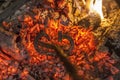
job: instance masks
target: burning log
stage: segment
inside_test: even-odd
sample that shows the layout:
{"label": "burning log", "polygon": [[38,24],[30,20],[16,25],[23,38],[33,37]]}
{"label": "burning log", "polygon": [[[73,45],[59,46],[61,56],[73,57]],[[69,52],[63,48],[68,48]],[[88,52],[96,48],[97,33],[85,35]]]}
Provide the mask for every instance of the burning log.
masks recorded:
{"label": "burning log", "polygon": [[2,52],[3,53],[8,56],[14,58],[15,60],[19,60],[18,61],[23,59],[24,58],[20,55],[19,50],[17,47],[16,41],[17,37],[18,36],[10,32],[3,30],[5,29],[0,28],[0,37],[1,35],[0,42],[0,49]]}
{"label": "burning log", "polygon": [[15,11],[19,9],[22,5],[29,1],[30,0],[18,0],[16,1],[9,7],[4,10],[5,11],[1,13],[0,16],[0,23],[6,19],[8,17],[13,15]]}
{"label": "burning log", "polygon": [[15,39],[16,41],[17,35],[14,34],[10,32],[3,30],[5,29],[0,28],[0,37],[1,35],[0,42],[0,46],[3,47],[7,47],[12,50],[12,49],[16,50]]}

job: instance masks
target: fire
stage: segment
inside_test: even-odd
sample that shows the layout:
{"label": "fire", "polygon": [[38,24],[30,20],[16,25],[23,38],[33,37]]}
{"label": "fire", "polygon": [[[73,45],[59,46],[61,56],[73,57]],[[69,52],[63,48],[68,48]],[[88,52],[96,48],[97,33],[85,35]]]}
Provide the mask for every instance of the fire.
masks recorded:
{"label": "fire", "polygon": [[[20,36],[22,39],[22,43],[27,51],[30,57],[28,61],[28,63],[29,64],[25,63],[30,66],[27,66],[21,73],[21,77],[25,77],[29,75],[28,74],[33,72],[33,75],[35,75],[42,77],[51,77],[51,75],[54,79],[55,80],[71,80],[68,76],[64,76],[67,75],[65,70],[64,69],[63,63],[59,60],[59,57],[55,55],[53,56],[48,55],[45,53],[44,52],[45,55],[42,54],[37,52],[34,47],[34,40],[38,32],[39,34],[40,30],[44,30],[49,37],[50,37],[50,41],[49,41],[44,37],[41,38],[41,41],[48,43],[53,43],[62,47],[69,47],[69,41],[65,39],[62,40],[62,42],[59,42],[58,39],[58,31],[62,31],[63,34],[66,34],[70,36],[74,41],[74,48],[70,53],[66,53],[71,55],[68,56],[68,58],[74,66],[75,65],[77,69],[78,67],[78,74],[88,79],[84,79],[86,80],[94,80],[99,77],[100,73],[104,75],[111,76],[105,73],[108,71],[105,70],[110,70],[112,76],[120,71],[115,67],[114,68],[115,61],[109,56],[107,52],[101,52],[97,51],[96,43],[95,42],[95,38],[92,32],[92,29],[90,28],[84,28],[80,26],[69,26],[71,25],[66,26],[60,23],[60,20],[52,19],[50,18],[46,24],[47,26],[46,28],[44,24],[44,20],[42,17],[40,13],[45,10],[41,10],[41,12],[38,11],[40,10],[35,8],[38,12],[34,15],[32,15],[32,17],[28,15],[24,15],[24,19],[21,24],[23,25],[20,31]],[[95,2],[94,4],[94,0],[87,0],[86,4],[85,1],[86,0],[82,0],[87,6],[90,11],[90,13],[94,13],[94,12],[99,14],[102,20],[104,17],[103,18],[102,8],[102,0],[95,0]],[[11,75],[15,73],[16,73],[17,70],[16,67],[12,66],[11,68],[11,65],[8,69]],[[3,65],[8,66],[7,61],[2,60],[2,56],[0,53],[0,64]],[[6,69],[2,69],[4,68],[0,66],[0,68],[2,71],[0,74],[0,79],[2,80],[1,75],[1,74],[4,75]],[[47,50],[47,49],[40,46],[41,49],[53,54],[54,50]],[[4,26],[9,27],[10,24],[8,24],[5,22],[3,22]],[[26,69],[26,68],[29,67],[33,66],[34,67],[29,69],[31,70]],[[48,0],[51,2],[53,2],[53,0]],[[45,75],[41,76],[39,75],[43,74]],[[64,1],[62,0],[60,1],[62,1],[60,4]]]}
{"label": "fire", "polygon": [[[34,17],[34,20],[31,16],[27,15],[23,15],[25,16],[22,25],[26,25],[26,27],[21,29],[20,35],[22,38],[22,42],[24,46],[25,46],[30,56],[29,63],[31,65],[37,66],[42,66],[43,68],[42,70],[49,74],[53,73],[53,78],[57,80],[63,76],[66,72],[61,72],[61,70],[64,70],[64,67],[61,68],[57,66],[53,66],[53,65],[58,64],[62,66],[63,66],[60,62],[58,56],[51,56],[44,53],[42,53],[46,55],[43,55],[35,50],[33,42],[35,37],[40,31],[40,30],[44,30],[48,36],[49,36],[51,41],[48,41],[46,38],[42,37],[41,41],[48,43],[53,43],[60,46],[65,47],[69,47],[69,41],[65,39],[62,40],[62,42],[58,42],[58,31],[62,31],[63,34],[66,33],[74,40],[74,49],[69,53],[67,54],[72,54],[68,56],[68,58],[74,66],[75,65],[78,69],[78,74],[89,80],[89,77],[90,77],[96,74],[96,75],[100,75],[98,73],[94,73],[95,70],[98,70],[99,73],[104,74],[105,72],[104,67],[112,73],[113,75],[119,72],[119,71],[116,67],[112,66],[115,64],[115,60],[112,60],[110,56],[109,57],[107,52],[99,52],[95,50],[97,49],[96,47],[95,38],[92,32],[92,29],[90,28],[84,28],[80,26],[65,26],[59,22],[61,21],[59,20],[49,19],[47,24],[48,26],[49,27],[45,27],[45,25],[40,23],[36,23],[41,19],[35,17],[39,15],[37,13]],[[41,45],[40,49],[50,52],[54,55],[53,50],[47,50],[45,47],[44,49]],[[20,75],[25,76],[30,72],[29,71],[25,71]],[[12,72],[15,72],[16,70],[17,69],[12,69]],[[67,80],[68,77],[64,77],[65,79],[66,80]],[[7,25],[7,23],[3,23],[6,25]],[[45,75],[48,76],[50,75]],[[87,75],[89,76],[85,76],[86,75]],[[39,75],[38,73],[37,75]],[[32,70],[31,71],[32,73]],[[54,71],[55,70],[57,71]]]}
{"label": "fire", "polygon": [[[92,76],[88,73],[84,71],[86,70],[92,73],[92,71],[96,70],[96,66],[98,70],[98,71],[103,74],[104,73],[103,66],[104,66],[111,71],[112,74],[115,74],[119,72],[119,70],[112,65],[115,64],[114,59],[112,62],[114,63],[111,63],[111,59],[107,54],[109,53],[105,52],[94,52],[96,49],[95,39],[93,34],[92,33],[92,29],[88,28],[88,29],[78,26],[65,26],[61,24],[60,24],[59,20],[50,19],[48,22],[49,27],[45,28],[44,29],[44,25],[36,23],[37,24],[34,24],[34,20],[29,16],[24,18],[25,22],[22,24],[26,24],[27,28],[24,30],[23,28],[21,31],[21,37],[25,38],[27,42],[23,42],[23,43],[26,47],[27,48],[29,53],[31,56],[30,63],[33,64],[42,64],[43,61],[49,60],[51,65],[53,65],[57,62],[53,62],[59,59],[52,56],[45,55],[41,55],[43,54],[37,52],[34,47],[33,44],[34,37],[35,37],[37,33],[41,30],[45,30],[46,34],[49,36],[51,41],[50,42],[43,37],[41,40],[44,42],[58,44],[56,45],[63,46],[68,46],[69,44],[69,42],[67,40],[63,39],[62,42],[58,42],[58,35],[57,37],[58,31],[63,31],[61,32],[66,33],[70,36],[71,36],[74,41],[75,45],[73,51],[69,53],[73,55],[68,56],[68,58],[71,62],[73,64],[80,68],[80,69],[77,71],[81,73],[79,74],[85,77],[85,78],[87,77],[83,75],[87,75]],[[61,73],[59,73],[60,71],[59,72],[55,72],[54,77],[58,77],[61,76]],[[47,48],[40,47],[40,48],[47,51],[53,52],[53,51],[45,49]],[[48,68],[46,69],[45,67],[45,71],[48,70],[46,71],[50,72]],[[24,34],[25,32],[29,33],[25,35]],[[59,68],[56,67],[54,68],[59,70]],[[97,65],[95,66],[93,65],[97,63]],[[29,20],[25,19],[27,18],[31,20]],[[86,69],[81,69],[84,67]],[[50,70],[52,71],[51,67]],[[82,70],[82,74],[81,72]],[[116,73],[113,73],[114,72]]]}
{"label": "fire", "polygon": [[104,18],[102,10],[102,0],[87,0],[86,5],[89,10],[90,15],[91,13],[95,13],[99,14],[101,19],[105,19]]}

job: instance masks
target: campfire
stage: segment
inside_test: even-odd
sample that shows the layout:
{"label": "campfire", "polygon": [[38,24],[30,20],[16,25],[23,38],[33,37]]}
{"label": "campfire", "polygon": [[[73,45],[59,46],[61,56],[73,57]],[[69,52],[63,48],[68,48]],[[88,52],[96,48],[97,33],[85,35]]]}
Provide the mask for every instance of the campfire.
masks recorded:
{"label": "campfire", "polygon": [[0,80],[119,80],[120,70],[120,38],[120,12],[119,5],[120,5],[119,1],[111,0],[65,0],[17,0],[13,1],[9,0],[7,1],[1,1],[0,12],[0,65]]}

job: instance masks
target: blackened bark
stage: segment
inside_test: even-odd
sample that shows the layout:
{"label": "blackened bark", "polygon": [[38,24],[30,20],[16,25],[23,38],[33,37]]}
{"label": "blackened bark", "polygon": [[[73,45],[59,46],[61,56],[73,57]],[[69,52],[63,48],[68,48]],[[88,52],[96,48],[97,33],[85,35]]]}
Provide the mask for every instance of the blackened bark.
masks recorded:
{"label": "blackened bark", "polygon": [[30,0],[18,0],[16,1],[9,7],[4,10],[5,11],[1,13],[0,16],[0,23],[4,21],[7,17],[12,16],[16,10],[17,10],[23,5]]}

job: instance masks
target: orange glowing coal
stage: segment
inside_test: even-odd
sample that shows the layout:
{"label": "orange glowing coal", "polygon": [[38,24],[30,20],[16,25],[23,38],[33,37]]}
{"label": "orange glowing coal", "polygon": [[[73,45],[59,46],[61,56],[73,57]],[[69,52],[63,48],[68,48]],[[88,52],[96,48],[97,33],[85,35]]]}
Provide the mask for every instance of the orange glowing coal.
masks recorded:
{"label": "orange glowing coal", "polygon": [[[27,17],[23,20],[25,21],[24,24],[28,26],[27,29],[23,30],[25,29],[21,30],[21,35],[23,38],[23,44],[25,44],[25,45],[32,55],[35,55],[37,53],[35,49],[34,50],[33,42],[34,38],[39,31],[44,29],[45,31],[49,36],[51,40],[50,43],[52,43],[57,44],[63,46],[64,44],[64,47],[67,46],[65,47],[69,46],[69,41],[65,39],[62,40],[62,42],[58,42],[58,35],[57,37],[58,31],[62,31],[62,33],[67,33],[67,35],[71,36],[74,41],[75,44],[73,52],[70,53],[80,54],[83,51],[89,54],[92,50],[96,50],[95,49],[94,37],[91,31],[91,29],[87,29],[77,26],[65,26],[61,24],[60,24],[59,20],[54,20],[52,19],[48,21],[48,26],[50,27],[46,28],[42,28],[45,26],[41,24],[36,23],[38,24],[33,24],[34,22],[34,20],[29,17],[31,16]],[[43,37],[41,40],[44,42],[50,42],[47,40]],[[26,32],[28,34],[23,34]]]}
{"label": "orange glowing coal", "polygon": [[[102,74],[106,73],[105,72],[104,68],[110,71],[112,75],[113,75],[119,72],[119,71],[120,70],[113,66],[116,62],[115,60],[111,58],[108,54],[108,52],[101,52],[97,51],[95,38],[92,32],[92,29],[90,28],[84,28],[80,26],[65,26],[59,22],[61,21],[59,20],[49,19],[48,22],[48,27],[45,27],[45,25],[40,23],[36,23],[41,19],[35,19],[36,17],[38,15],[33,16],[35,17],[33,20],[33,17],[29,16],[30,15],[25,15],[24,20],[22,23],[23,27],[24,27],[25,24],[25,28],[21,28],[20,35],[22,39],[22,43],[26,48],[28,52],[29,56],[30,54],[29,64],[35,65],[42,64],[47,61],[49,62],[48,66],[44,66],[46,72],[51,72],[53,68],[52,68],[48,68],[49,64],[52,65],[56,64],[55,60],[56,61],[59,61],[59,57],[51,56],[44,53],[44,55],[41,53],[39,53],[35,50],[33,42],[36,36],[38,32],[39,34],[40,30],[44,30],[49,37],[50,37],[50,41],[49,41],[44,37],[43,36],[40,40],[46,43],[53,43],[57,45],[61,46],[65,48],[69,47],[70,44],[68,40],[66,39],[62,39],[62,42],[58,42],[58,31],[62,31],[63,34],[67,34],[68,35],[73,39],[74,43],[74,49],[70,52],[66,54],[70,54],[68,57],[68,58],[74,66],[75,65],[78,70],[78,74],[89,80],[89,77],[93,75],[99,75],[100,72]],[[41,49],[44,51],[48,51],[48,53],[50,52],[55,55],[54,50],[48,49],[41,46]],[[61,73],[57,72],[55,72],[54,75],[55,78],[62,75]],[[23,76],[24,76],[29,72],[23,72],[25,73],[21,74]],[[54,69],[58,70],[59,72],[59,68],[58,67],[54,67]],[[93,73],[95,72],[93,71],[98,70],[99,73]],[[5,23],[3,24],[8,26],[8,23],[3,22]],[[11,70],[14,72],[15,72],[15,69]],[[0,59],[1,62],[3,60],[1,59]],[[65,78],[65,79],[66,80],[68,77]],[[89,76],[84,76],[87,75]]]}
{"label": "orange glowing coal", "polygon": [[[62,31],[63,34],[67,34],[68,35],[73,39],[74,43],[74,49],[70,52],[66,54],[70,54],[68,57],[68,58],[74,66],[75,65],[78,70],[79,75],[80,75],[86,78],[85,74],[91,76],[96,74],[97,76],[97,73],[93,74],[94,70],[98,70],[101,74],[104,74],[105,73],[104,67],[110,71],[113,75],[119,72],[119,71],[114,65],[116,61],[109,56],[107,52],[101,52],[97,51],[96,43],[95,38],[92,32],[92,29],[90,28],[84,28],[80,26],[66,26],[60,23],[60,20],[49,19],[47,23],[48,28],[47,26],[43,24],[38,22],[42,19],[39,14],[37,14],[33,17],[32,15],[32,17],[28,15],[24,15],[24,20],[22,23],[23,27],[20,31],[20,35],[22,39],[22,43],[25,47],[27,49],[29,56],[30,54],[29,64],[35,65],[40,64],[47,60],[51,62],[49,62],[50,65],[54,65],[56,60],[59,60],[59,57],[56,57],[45,54],[47,53],[42,54],[37,52],[34,47],[33,41],[37,34],[38,32],[39,34],[40,30],[44,30],[49,37],[50,37],[50,41],[49,41],[44,37],[43,36],[40,40],[46,43],[50,43],[53,44],[53,43],[57,45],[61,46],[64,48],[70,47],[69,46],[70,44],[68,40],[66,39],[62,39],[62,42],[58,42],[58,35],[57,35],[59,31]],[[40,45],[40,49],[41,49],[44,51],[48,51],[48,53],[50,52],[55,55],[54,50],[48,49],[41,46]],[[62,74],[58,72],[57,72],[53,75],[56,76],[58,76]],[[51,68],[50,70],[47,68],[48,66],[44,69],[46,70],[49,71],[53,70]],[[8,23],[4,22],[4,25],[9,26]],[[38,16],[40,17],[37,17]],[[26,75],[26,72],[25,73]]]}
{"label": "orange glowing coal", "polygon": [[[104,74],[103,66],[107,67],[111,72],[111,73],[115,74],[119,72],[119,70],[112,65],[116,63],[115,62],[114,60],[111,60],[110,56],[106,55],[109,53],[105,52],[100,52],[96,51],[96,47],[95,38],[93,34],[92,33],[92,29],[90,28],[84,28],[80,26],[65,26],[61,24],[59,20],[50,19],[48,22],[48,27],[44,28],[46,27],[42,24],[38,24],[40,23],[33,24],[36,23],[33,21],[36,21],[29,16],[28,16],[23,20],[26,22],[22,23],[27,26],[26,28],[21,30],[21,36],[23,39],[23,43],[26,47],[28,51],[31,56],[31,58],[30,63],[34,64],[39,63],[41,63],[41,61],[45,61],[47,59],[51,60],[56,59],[53,56],[43,55],[42,54],[37,52],[34,47],[33,45],[33,41],[36,35],[40,30],[44,30],[49,36],[51,41],[49,41],[45,38],[44,37],[40,40],[47,43],[53,43],[64,47],[69,46],[69,41],[65,39],[62,40],[62,42],[58,42],[58,31],[62,31],[62,33],[64,33],[70,36],[74,41],[74,45],[75,45],[73,50],[69,53],[67,54],[71,54],[68,58],[71,62],[72,63],[78,67],[80,67],[80,70],[77,70],[81,72],[82,70],[82,75],[80,72],[80,75],[84,76],[86,74],[86,75],[90,73],[85,73],[84,71],[87,70],[90,72],[92,72],[95,68],[95,71],[97,66],[98,68],[98,69],[101,73],[103,72]],[[41,45],[41,49],[46,50],[47,50],[47,48],[43,48]],[[52,50],[48,50],[48,51],[53,52]],[[96,63],[97,63],[95,67],[94,64]],[[54,64],[54,62],[50,63],[53,64]],[[82,68],[84,67],[85,69]],[[114,72],[116,73],[113,73]]]}
{"label": "orange glowing coal", "polygon": [[[63,34],[67,34],[68,35],[73,39],[74,43],[74,49],[70,52],[65,54],[71,54],[67,56],[69,57],[68,58],[73,65],[78,69],[78,74],[84,77],[86,79],[84,80],[89,80],[91,76],[96,78],[96,75],[98,78],[99,73],[104,74],[106,70],[103,69],[105,69],[109,70],[111,73],[112,74],[107,76],[109,76],[113,75],[119,72],[119,70],[113,65],[117,62],[115,60],[111,58],[108,54],[108,52],[99,52],[97,49],[97,41],[93,35],[91,27],[87,28],[85,28],[81,26],[66,26],[62,24],[61,24],[59,19],[55,19],[49,18],[45,26],[44,21],[44,20],[42,16],[41,17],[42,12],[40,12],[40,10],[35,8],[33,11],[34,12],[37,14],[33,15],[32,16],[32,17],[28,15],[24,15],[24,20],[20,21],[23,26],[22,27],[19,34],[22,40],[22,43],[30,56],[29,62],[28,64],[36,65],[41,64],[40,66],[42,66],[43,63],[46,63],[43,65],[47,65],[48,66],[43,66],[43,71],[46,72],[51,71],[51,73],[53,69],[57,71],[55,72],[54,70],[54,80],[60,80],[55,78],[63,74],[60,73],[61,68],[58,68],[58,66],[54,67],[54,68],[48,65],[54,65],[58,62],[57,61],[61,64],[62,64],[60,61],[58,56],[53,56],[47,55],[45,52],[44,54],[37,52],[37,51],[34,46],[34,40],[38,32],[39,34],[40,30],[44,30],[46,34],[50,37],[50,41],[49,41],[44,37],[43,37],[40,39],[42,42],[54,44],[61,46],[63,48],[68,48],[70,44],[70,42],[66,39],[62,39],[62,42],[59,42],[58,39],[58,35],[57,35],[59,31],[62,31]],[[82,0],[87,7],[90,11],[91,14],[91,12],[95,13],[94,12],[99,14],[102,20],[104,17],[103,18],[102,7],[102,0],[95,0],[95,3],[94,0]],[[40,49],[41,49],[44,51],[48,51],[48,53],[57,54],[54,50],[48,49],[41,46],[40,45]],[[22,74],[21,72],[21,76],[24,77],[29,73],[27,70],[24,70]],[[0,58],[0,65],[1,64],[7,65],[7,63],[6,63]],[[16,71],[16,70],[13,66],[13,69],[9,68],[10,71],[11,69],[11,73],[15,73]],[[3,22],[4,26],[9,27],[12,23],[9,24],[5,22]],[[0,67],[0,69],[4,72],[5,69],[2,69],[1,65]],[[61,0],[60,4],[63,4],[61,3],[65,1],[63,0]],[[55,0],[47,0],[50,1],[51,3]],[[63,80],[65,80],[69,79],[68,77]],[[4,55],[0,55],[1,58]],[[93,80],[95,80],[96,79],[90,79]],[[60,7],[62,6],[60,5],[59,5]],[[47,24],[47,28],[46,26]],[[63,66],[62,68],[64,68]],[[99,71],[96,71],[97,70]]]}

